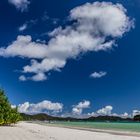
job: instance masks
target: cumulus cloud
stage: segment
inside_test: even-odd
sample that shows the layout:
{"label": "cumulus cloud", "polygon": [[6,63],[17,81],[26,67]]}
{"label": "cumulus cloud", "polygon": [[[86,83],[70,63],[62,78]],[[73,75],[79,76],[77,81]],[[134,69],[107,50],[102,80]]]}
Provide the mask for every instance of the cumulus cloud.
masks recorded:
{"label": "cumulus cloud", "polygon": [[48,113],[49,111],[53,113],[58,113],[62,111],[63,109],[63,104],[61,103],[54,103],[50,101],[46,100],[43,101],[35,104],[33,103],[25,102],[25,103],[18,105],[18,111],[21,113],[33,114],[40,113]]}
{"label": "cumulus cloud", "polygon": [[29,3],[30,5],[30,1],[26,0],[8,0],[10,4],[14,5],[16,8],[22,12],[27,10],[28,8]]}
{"label": "cumulus cloud", "polygon": [[107,75],[107,72],[101,71],[99,72],[95,72],[90,75],[91,78],[101,78]]}
{"label": "cumulus cloud", "polygon": [[[18,56],[23,58],[26,57],[32,59],[31,64],[23,67],[23,73],[30,73],[36,75],[40,73],[44,75],[50,71],[55,70],[59,70],[63,68],[66,64],[68,59],[76,59],[80,55],[89,52],[105,51],[112,48],[115,43],[116,39],[122,37],[124,33],[128,32],[134,25],[133,21],[127,15],[127,10],[120,4],[115,4],[107,2],[96,2],[92,3],[87,3],[81,6],[75,8],[70,11],[69,20],[72,20],[72,25],[66,26],[65,28],[61,27],[61,26],[53,30],[50,34],[50,39],[47,44],[43,43],[38,43],[37,41],[33,41],[31,35],[23,36],[18,36],[16,40],[10,44],[7,48],[0,48],[0,56],[7,57],[13,57]],[[35,80],[31,76],[30,80]],[[42,81],[43,80],[48,79],[43,77]],[[36,60],[40,59],[41,61]]]}
{"label": "cumulus cloud", "polygon": [[134,116],[132,114],[134,113],[130,114],[129,114],[126,112],[122,114],[115,113],[111,112],[113,111],[113,107],[109,105],[106,106],[100,109],[95,112],[89,113],[86,115],[91,116],[95,116],[93,117],[102,116],[114,116],[124,118],[131,118]]}
{"label": "cumulus cloud", "polygon": [[88,116],[116,116],[117,114],[116,113],[112,114],[113,107],[109,105],[108,105],[104,107],[96,111],[97,112],[88,113]]}
{"label": "cumulus cloud", "polygon": [[83,111],[83,109],[85,109],[90,107],[90,101],[86,101],[86,100],[82,102],[80,102],[76,105],[74,105],[74,107],[72,109],[72,113],[75,115],[81,115]]}
{"label": "cumulus cloud", "polygon": [[78,108],[73,108],[72,111],[73,114],[80,115],[82,114],[82,109]]}
{"label": "cumulus cloud", "polygon": [[106,106],[103,108],[98,110],[97,113],[97,114],[102,115],[111,115],[111,111],[113,110],[113,107],[109,105],[110,106]]}
{"label": "cumulus cloud", "polygon": [[0,48],[0,55],[6,57],[13,57],[17,56],[31,58],[42,58],[44,56],[45,58],[46,54],[46,50],[47,52],[46,46],[45,44],[35,43],[37,42],[32,42],[31,36],[27,36],[29,35],[25,36],[18,36],[16,41],[15,41],[5,49],[4,48]]}

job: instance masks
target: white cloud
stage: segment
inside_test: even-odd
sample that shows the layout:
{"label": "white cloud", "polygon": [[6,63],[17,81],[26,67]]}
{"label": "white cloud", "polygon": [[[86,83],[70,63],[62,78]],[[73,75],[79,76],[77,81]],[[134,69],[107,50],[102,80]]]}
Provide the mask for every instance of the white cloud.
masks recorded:
{"label": "white cloud", "polygon": [[41,72],[47,72],[51,70],[58,70],[59,68],[63,68],[64,67],[66,62],[64,60],[54,59],[43,59],[41,63],[39,63],[35,60],[33,60],[31,61],[31,65],[32,66],[28,65],[23,68],[23,72],[27,73],[28,72],[38,73]]}
{"label": "white cloud", "polygon": [[133,110],[132,115],[133,117],[137,115],[140,115],[140,110]]}
{"label": "white cloud", "polygon": [[104,107],[96,111],[97,112],[88,113],[88,116],[95,116],[93,117],[102,116],[118,116],[118,114],[114,113],[112,113],[113,107],[110,105],[108,105]]}
{"label": "white cloud", "polygon": [[95,116],[93,117],[102,116],[114,116],[124,118],[132,118],[132,114],[129,114],[126,112],[122,114],[112,113],[113,107],[109,105],[108,106],[104,106],[106,107],[100,109],[95,112],[89,113],[86,115],[91,116]]}
{"label": "white cloud", "polygon": [[85,101],[77,103],[79,104],[74,107],[85,109],[83,108],[89,108],[90,105],[90,101],[85,100]]}
{"label": "white cloud", "polygon": [[46,75],[44,73],[40,72],[41,73],[38,73],[35,75],[31,77],[26,77],[23,75],[20,76],[19,79],[21,81],[33,80],[34,81],[43,81],[47,79]]}
{"label": "white cloud", "polygon": [[18,30],[21,31],[22,31],[26,30],[28,26],[26,25],[28,24],[22,24],[24,25],[20,26]]}
{"label": "white cloud", "polygon": [[72,113],[75,115],[81,115],[83,111],[83,109],[85,109],[90,107],[90,101],[86,101],[86,100],[82,102],[80,102],[76,105],[74,105],[74,107],[72,109]]}
{"label": "white cloud", "polygon": [[[129,18],[125,15],[126,9],[120,4],[113,5],[112,3],[102,2],[96,2],[92,4],[88,3],[82,6],[75,8],[71,11],[71,15],[72,19],[78,19],[81,24],[82,21],[82,26],[79,26],[79,30],[83,30],[88,31],[90,30],[95,33],[100,34],[100,33],[106,35],[104,36],[109,36],[107,35],[114,37],[122,36],[123,34],[124,33],[131,28],[132,24],[130,23]],[[85,20],[86,18],[86,22]],[[88,25],[90,26],[87,26]],[[92,26],[93,25],[95,26]]]}
{"label": "white cloud", "polygon": [[47,79],[47,78],[45,74],[40,72],[41,73],[38,73],[32,77],[31,77],[33,81],[43,81]]}
{"label": "white cloud", "polygon": [[91,78],[101,78],[107,75],[107,72],[101,71],[99,72],[95,72],[90,75]]}
{"label": "white cloud", "polygon": [[19,78],[20,81],[26,81],[28,79],[23,75],[22,74]]}
{"label": "white cloud", "polygon": [[104,116],[108,115],[111,115],[112,113],[113,107],[109,105],[107,106],[106,106],[103,108],[98,110],[97,113],[99,115],[106,115]]}
{"label": "white cloud", "polygon": [[[28,35],[26,36],[18,36],[16,41],[15,41],[10,45],[6,48],[0,48],[0,56],[9,57],[13,57],[17,56],[30,58],[33,59],[39,59],[42,61],[32,60],[30,65],[24,66],[23,71],[25,73],[32,73],[36,74],[41,73],[45,75],[45,73],[54,70],[58,70],[62,68],[66,65],[68,59],[76,59],[79,55],[84,54],[91,51],[105,51],[112,48],[115,43],[115,39],[122,37],[124,33],[129,31],[131,27],[135,24],[129,18],[126,14],[126,9],[120,4],[114,4],[106,2],[96,2],[94,3],[89,3],[79,6],[75,8],[70,11],[70,18],[74,23],[71,25],[64,27],[66,28],[59,27],[55,29],[50,34],[51,38],[47,44],[43,43],[39,43],[36,41],[32,41],[32,37]],[[35,80],[31,76],[30,80]]]}
{"label": "white cloud", "polygon": [[49,111],[57,113],[61,112],[63,109],[63,104],[61,103],[54,103],[50,101],[46,100],[43,101],[35,104],[27,102],[23,103],[25,104],[20,104],[18,107],[18,111],[22,113],[32,114],[41,113],[48,113]]}
{"label": "white cloud", "polygon": [[30,1],[26,0],[8,0],[9,2],[9,3],[13,4],[16,8],[22,12],[27,10],[28,8],[29,3],[30,5]]}
{"label": "white cloud", "polygon": [[82,113],[82,109],[80,108],[74,108],[73,107],[72,112],[75,116],[75,113],[77,115],[81,115]]}
{"label": "white cloud", "polygon": [[125,112],[122,114],[113,113],[109,116],[114,116],[124,118],[124,119],[127,118],[132,118],[132,115],[127,113],[128,112]]}
{"label": "white cloud", "polygon": [[37,42],[32,42],[32,40],[31,36],[27,36],[29,35],[25,36],[18,36],[16,41],[15,41],[5,49],[4,48],[0,48],[0,56],[9,57],[9,56],[12,57],[18,56],[22,57],[33,58],[42,58],[46,56],[46,50],[47,52],[46,46],[45,44],[35,43]]}
{"label": "white cloud", "polygon": [[130,116],[126,111],[125,113],[120,115],[122,118],[126,118],[130,117]]}

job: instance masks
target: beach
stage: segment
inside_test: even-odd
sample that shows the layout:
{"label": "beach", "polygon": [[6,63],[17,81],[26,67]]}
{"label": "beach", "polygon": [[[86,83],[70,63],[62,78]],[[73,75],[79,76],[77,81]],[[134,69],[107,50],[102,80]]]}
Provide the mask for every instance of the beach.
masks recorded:
{"label": "beach", "polygon": [[84,130],[79,129],[67,128],[55,126],[47,126],[33,123],[21,122],[20,123],[14,126],[7,127],[9,126],[4,126],[0,127],[0,140],[110,140],[108,139],[115,140],[139,140],[140,138],[140,136],[134,133],[128,133],[124,132],[119,133],[119,132],[114,133],[114,131],[107,132],[105,131]]}

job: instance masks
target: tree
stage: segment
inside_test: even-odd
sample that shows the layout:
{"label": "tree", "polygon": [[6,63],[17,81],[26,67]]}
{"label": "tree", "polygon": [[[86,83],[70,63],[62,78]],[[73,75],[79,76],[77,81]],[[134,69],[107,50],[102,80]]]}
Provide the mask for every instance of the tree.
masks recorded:
{"label": "tree", "polygon": [[134,121],[139,121],[140,123],[140,115],[136,115],[135,117],[134,115]]}
{"label": "tree", "polygon": [[5,96],[5,91],[1,89],[0,90],[0,125],[7,125],[14,124],[20,120],[21,119],[20,115],[17,110],[17,108],[12,108],[10,103],[6,95]]}

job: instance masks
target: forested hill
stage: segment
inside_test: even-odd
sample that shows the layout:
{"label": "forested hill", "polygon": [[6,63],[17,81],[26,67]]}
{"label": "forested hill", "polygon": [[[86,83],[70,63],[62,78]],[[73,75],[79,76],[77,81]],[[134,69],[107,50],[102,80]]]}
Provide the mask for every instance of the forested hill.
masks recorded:
{"label": "forested hill", "polygon": [[91,117],[82,119],[81,117],[81,119],[79,118],[65,117],[67,118],[62,117],[58,117],[52,116],[46,114],[40,113],[41,114],[32,115],[21,113],[21,115],[23,119],[23,120],[27,121],[31,121],[32,119],[32,121],[36,120],[43,121],[106,121],[115,122],[119,121],[117,122],[124,121],[140,121],[140,116],[138,115],[133,118],[124,118],[113,116],[105,116]]}

